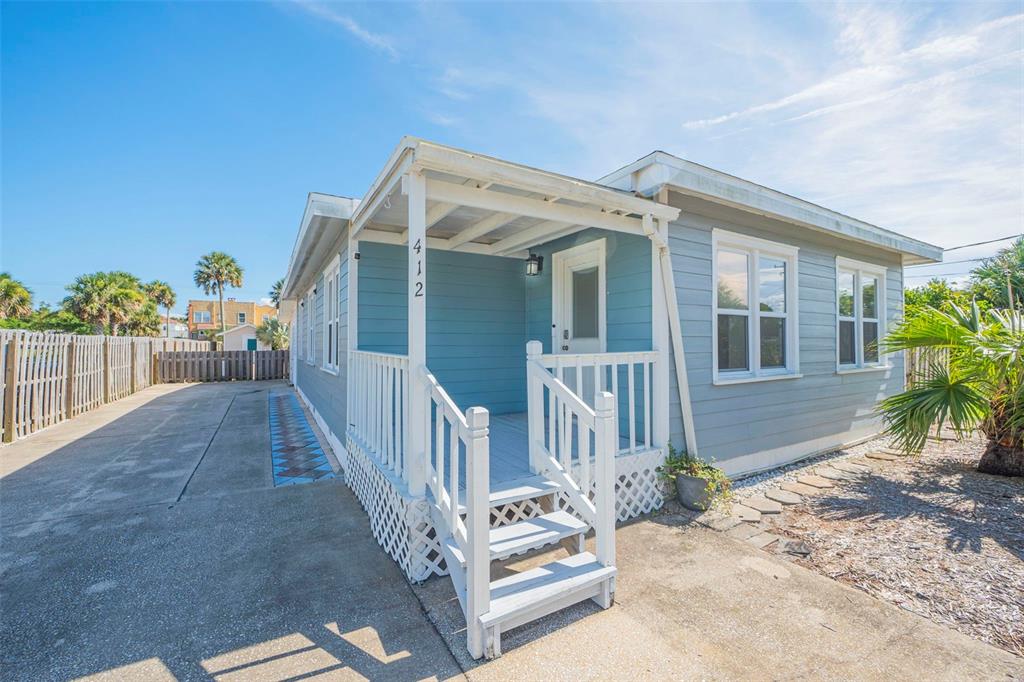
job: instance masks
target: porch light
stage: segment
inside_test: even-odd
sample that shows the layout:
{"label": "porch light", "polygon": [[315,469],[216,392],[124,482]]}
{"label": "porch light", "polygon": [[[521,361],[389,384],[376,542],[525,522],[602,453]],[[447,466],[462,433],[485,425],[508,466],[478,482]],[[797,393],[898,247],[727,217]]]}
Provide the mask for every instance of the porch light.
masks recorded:
{"label": "porch light", "polygon": [[541,273],[543,266],[543,257],[531,252],[526,260],[526,276],[536,276]]}

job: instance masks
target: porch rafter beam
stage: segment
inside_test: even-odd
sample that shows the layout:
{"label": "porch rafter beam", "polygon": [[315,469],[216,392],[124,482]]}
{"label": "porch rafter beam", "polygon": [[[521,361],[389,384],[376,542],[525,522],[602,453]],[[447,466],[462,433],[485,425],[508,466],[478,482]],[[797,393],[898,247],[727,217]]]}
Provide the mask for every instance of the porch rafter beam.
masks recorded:
{"label": "porch rafter beam", "polygon": [[[426,237],[427,248],[432,249],[486,255],[500,255],[512,258],[524,258],[529,254],[524,251],[516,251],[500,254],[494,254],[491,245],[473,243],[465,244],[458,247],[451,247],[448,239],[433,237]],[[359,239],[362,241],[398,245],[403,245],[408,241],[402,237],[402,233],[366,228],[360,233]]]}
{"label": "porch rafter beam", "polygon": [[509,236],[491,245],[491,252],[495,255],[501,255],[510,251],[521,251],[537,244],[553,240],[577,230],[586,227],[579,224],[554,221],[545,221],[515,234]]}
{"label": "porch rafter beam", "polygon": [[634,234],[644,234],[640,219],[610,213],[606,211],[549,202],[542,199],[521,196],[500,192],[471,188],[447,182],[427,179],[427,196],[433,200],[459,204],[465,206],[566,223],[580,224]]}
{"label": "porch rafter beam", "polygon": [[375,215],[381,206],[385,204],[395,189],[402,181],[403,176],[412,164],[411,155],[405,154],[386,177],[381,179],[378,184],[371,192],[371,196],[366,203],[361,203],[352,218],[350,231],[354,239],[358,237],[360,232]]}
{"label": "porch rafter beam", "polygon": [[[426,218],[426,229],[428,230],[460,207],[457,203],[438,202],[427,211]],[[477,181],[471,179],[463,183],[464,187],[475,184],[478,189],[486,189],[491,186],[490,182],[477,183]],[[408,236],[408,228],[402,232],[403,239],[402,243],[406,243]]]}
{"label": "porch rafter beam", "polygon": [[[495,213],[475,223],[449,239],[453,248],[484,236],[516,219],[519,215],[508,213]],[[544,200],[550,203],[557,202],[560,197],[555,196],[551,197],[546,197]]]}

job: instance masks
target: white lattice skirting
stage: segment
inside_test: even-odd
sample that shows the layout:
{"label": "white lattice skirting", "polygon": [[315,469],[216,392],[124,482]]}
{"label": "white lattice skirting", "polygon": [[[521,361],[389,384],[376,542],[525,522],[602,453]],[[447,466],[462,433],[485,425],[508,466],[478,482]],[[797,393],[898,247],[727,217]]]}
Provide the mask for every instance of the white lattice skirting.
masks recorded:
{"label": "white lattice skirting", "polygon": [[[445,564],[430,516],[426,499],[409,497],[401,483],[377,464],[375,458],[368,454],[359,439],[347,434],[347,464],[345,480],[367,512],[374,537],[403,570],[411,582],[420,582],[433,575],[447,575]],[[654,450],[616,457],[616,513],[619,522],[659,509],[664,501],[655,469],[662,461],[662,451]],[[491,512],[491,527],[509,524],[544,513],[538,501],[530,499],[498,507]]]}

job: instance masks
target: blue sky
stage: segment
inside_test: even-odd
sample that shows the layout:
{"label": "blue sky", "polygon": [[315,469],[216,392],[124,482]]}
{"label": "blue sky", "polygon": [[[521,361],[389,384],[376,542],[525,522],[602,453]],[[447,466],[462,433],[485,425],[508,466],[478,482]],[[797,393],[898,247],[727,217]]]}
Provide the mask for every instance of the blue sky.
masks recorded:
{"label": "blue sky", "polygon": [[[707,4],[267,3],[4,3],[2,7],[2,185],[0,266],[29,284],[40,301],[58,302],[74,276],[99,269],[128,269],[144,279],[166,279],[181,301],[202,295],[190,282],[196,258],[213,248],[232,252],[247,271],[239,298],[260,298],[285,269],[308,190],[361,197],[402,135],[411,134],[591,180],[658,148],[946,247],[1024,232],[1024,20],[1019,3],[894,4],[750,3]],[[970,263],[914,270],[912,284],[923,282],[926,272],[964,274]],[[991,254],[998,245],[953,252],[948,260]]]}

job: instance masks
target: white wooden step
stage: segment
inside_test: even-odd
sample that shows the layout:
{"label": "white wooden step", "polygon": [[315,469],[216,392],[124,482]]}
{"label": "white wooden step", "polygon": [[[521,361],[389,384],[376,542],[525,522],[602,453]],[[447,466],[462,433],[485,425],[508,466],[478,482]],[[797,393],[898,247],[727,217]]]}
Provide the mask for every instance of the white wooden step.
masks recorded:
{"label": "white wooden step", "polygon": [[[561,489],[561,485],[541,475],[535,475],[518,479],[500,482],[492,484],[489,496],[489,506],[494,508],[528,499],[538,498],[556,493]],[[459,490],[459,513],[465,513],[465,490]]]}
{"label": "white wooden step", "polygon": [[[504,558],[557,542],[571,536],[584,533],[589,529],[589,525],[566,511],[560,510],[489,530],[490,555],[492,560]],[[461,566],[465,567],[464,555],[453,538],[449,536],[445,541],[447,550]]]}
{"label": "white wooden step", "polygon": [[496,627],[501,631],[505,631],[598,595],[604,583],[616,576],[616,567],[603,567],[592,553],[583,552],[572,556],[492,582],[489,612],[481,617],[481,624],[486,628]]}

